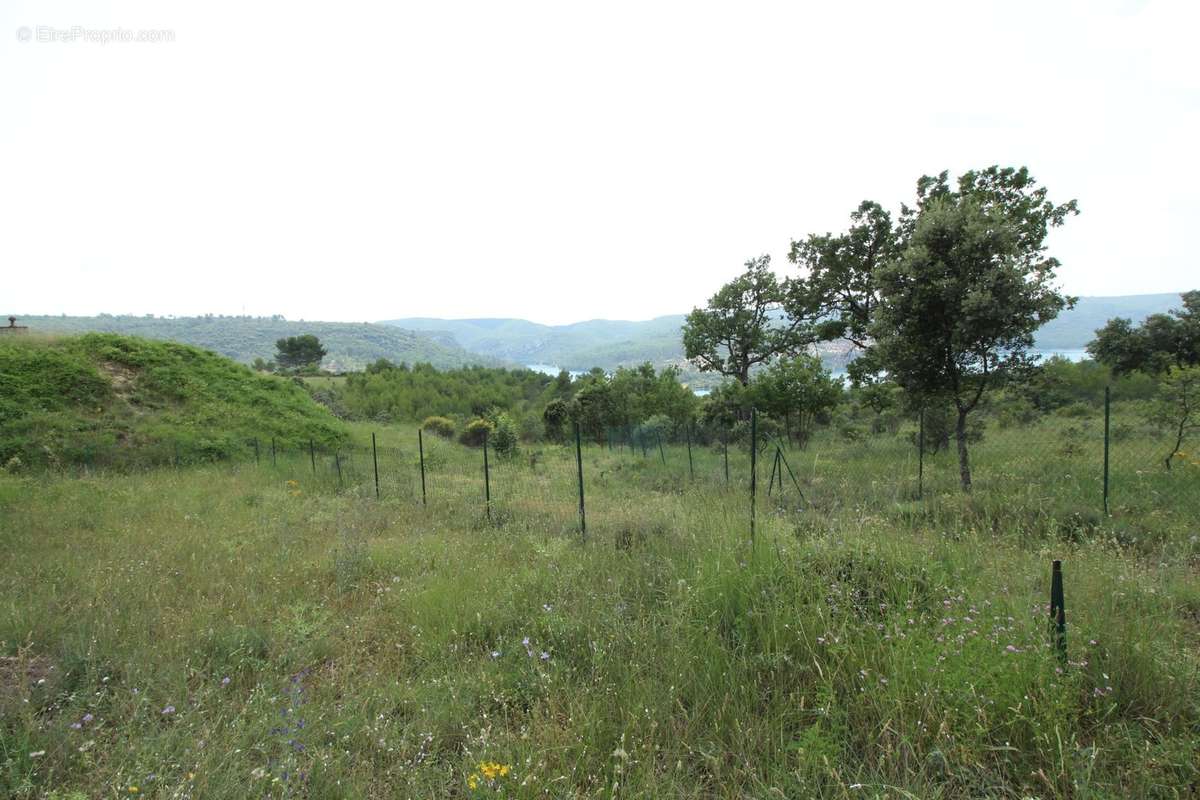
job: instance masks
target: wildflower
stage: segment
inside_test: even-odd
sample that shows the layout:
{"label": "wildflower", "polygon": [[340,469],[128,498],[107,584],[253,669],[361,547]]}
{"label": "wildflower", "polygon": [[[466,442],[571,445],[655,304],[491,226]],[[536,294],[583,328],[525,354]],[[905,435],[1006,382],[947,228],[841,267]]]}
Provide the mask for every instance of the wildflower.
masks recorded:
{"label": "wildflower", "polygon": [[467,782],[469,789],[473,791],[478,788],[479,775],[473,773],[468,777]]}
{"label": "wildflower", "polygon": [[548,661],[550,658],[550,654],[546,651],[542,651],[540,655],[540,660],[544,661]]}
{"label": "wildflower", "polygon": [[81,720],[85,724],[92,722],[94,718],[93,714],[89,713],[85,713]]}
{"label": "wildflower", "polygon": [[493,650],[490,655],[494,659],[498,659],[501,655],[501,651],[499,650]]}
{"label": "wildflower", "polygon": [[134,785],[130,785],[128,788],[128,792],[131,794],[137,794],[140,790],[138,786]]}
{"label": "wildflower", "polygon": [[45,755],[46,750],[40,750],[38,751],[29,752],[29,756],[31,759],[35,758],[39,758]]}
{"label": "wildflower", "polygon": [[231,682],[231,678],[227,676],[222,679],[221,684],[222,687],[227,686]]}
{"label": "wildflower", "polygon": [[169,715],[174,714],[176,710],[173,705],[168,705],[162,709],[161,714],[165,716]]}
{"label": "wildflower", "polygon": [[552,610],[552,605],[548,604],[543,604],[542,608],[546,613],[550,613]]}

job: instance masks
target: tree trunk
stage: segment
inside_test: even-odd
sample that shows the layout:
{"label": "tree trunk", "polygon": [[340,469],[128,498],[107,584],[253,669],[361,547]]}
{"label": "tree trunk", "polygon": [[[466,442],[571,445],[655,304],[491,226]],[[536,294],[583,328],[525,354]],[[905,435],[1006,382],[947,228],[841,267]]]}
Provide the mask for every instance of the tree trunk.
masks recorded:
{"label": "tree trunk", "polygon": [[968,411],[959,407],[956,426],[956,440],[959,459],[961,488],[965,492],[970,492],[972,485],[967,442],[967,419]]}

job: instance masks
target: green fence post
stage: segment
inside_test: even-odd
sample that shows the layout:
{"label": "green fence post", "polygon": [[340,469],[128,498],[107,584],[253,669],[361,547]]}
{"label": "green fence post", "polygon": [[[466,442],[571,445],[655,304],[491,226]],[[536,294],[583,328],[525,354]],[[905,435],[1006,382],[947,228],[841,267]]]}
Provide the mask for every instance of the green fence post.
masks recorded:
{"label": "green fence post", "polygon": [[691,442],[691,423],[690,419],[685,429],[687,440],[687,448],[690,479],[694,482],[695,477]]}
{"label": "green fence post", "polygon": [[380,489],[377,456],[376,434],[372,431],[372,449],[374,472],[374,476],[375,488],[377,499],[380,499]]}
{"label": "green fence post", "polygon": [[1103,509],[1106,517],[1109,513],[1110,471],[1110,404],[1111,396],[1110,387],[1106,385],[1105,390],[1104,417],[1104,444],[1103,467]]}
{"label": "green fence post", "polygon": [[756,477],[757,455],[757,428],[756,409],[752,408],[751,417],[750,481],[750,527],[751,541],[753,542],[755,538],[756,510]]}
{"label": "green fence post", "polygon": [[257,467],[260,463],[260,458],[259,443],[257,437],[254,437],[253,441],[256,464]]}
{"label": "green fence post", "polygon": [[339,482],[339,488],[343,488],[344,485],[339,453],[335,450],[335,464]]}
{"label": "green fence post", "polygon": [[483,463],[485,483],[485,512],[488,520],[491,521],[490,490],[490,479],[488,453],[488,434],[485,429],[483,441]]}
{"label": "green fence post", "polygon": [[316,476],[315,453],[314,442],[310,437],[310,458],[312,470],[313,475]]}
{"label": "green fence post", "polygon": [[1066,660],[1067,652],[1066,648],[1064,594],[1062,566],[1061,560],[1053,560],[1050,606],[1050,617],[1055,640],[1055,644],[1060,660]]}
{"label": "green fence post", "polygon": [[581,449],[581,433],[579,423],[575,422],[575,429],[576,450],[577,464],[577,473],[579,497],[579,510],[581,538],[586,541],[586,522],[585,499],[584,484]]}
{"label": "green fence post", "polygon": [[728,456],[728,432],[726,431],[723,435],[723,451],[724,469],[725,481],[728,486],[730,480]]}
{"label": "green fence post", "polygon": [[422,504],[424,507],[427,503],[426,488],[426,480],[425,465],[423,451],[423,440],[422,431],[419,427],[418,432],[419,456],[422,494]]}
{"label": "green fence post", "polygon": [[919,454],[918,483],[918,491],[917,500],[923,499],[923,472],[924,450],[924,422],[925,420],[924,407],[922,406],[919,417],[919,440],[918,444]]}
{"label": "green fence post", "polygon": [[276,442],[275,437],[272,437],[271,442],[271,454],[272,464],[273,468],[277,467],[276,452]]}

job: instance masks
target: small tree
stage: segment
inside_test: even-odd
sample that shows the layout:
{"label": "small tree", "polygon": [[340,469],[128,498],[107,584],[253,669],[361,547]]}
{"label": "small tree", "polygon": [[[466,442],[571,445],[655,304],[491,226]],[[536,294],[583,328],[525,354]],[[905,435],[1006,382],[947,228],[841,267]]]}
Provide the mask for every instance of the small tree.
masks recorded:
{"label": "small tree", "polygon": [[543,411],[542,418],[547,438],[553,441],[563,441],[566,437],[566,430],[570,420],[570,408],[569,403],[558,396],[548,402]]}
{"label": "small tree", "polygon": [[948,397],[957,412],[955,431],[962,489],[971,490],[967,429],[968,414],[977,407],[986,390],[1012,368],[1029,364],[1034,331],[1074,301],[1058,293],[1052,282],[1058,261],[1045,255],[1045,239],[1050,227],[1061,225],[1068,214],[1077,213],[1074,202],[1055,206],[1025,169],[991,169],[963,174],[954,190],[947,184],[946,173],[918,181],[918,209],[905,211],[906,246],[898,259],[878,272],[880,302],[871,331],[878,360],[894,380],[918,398]]}
{"label": "small tree", "polygon": [[788,437],[804,448],[816,423],[828,416],[842,398],[843,392],[841,384],[833,378],[817,356],[802,354],[795,357],[776,360],[752,382],[754,405],[782,422]]}
{"label": "small tree", "polygon": [[315,335],[308,334],[299,336],[282,338],[276,341],[277,352],[276,361],[280,368],[287,369],[317,368],[327,352]]}
{"label": "small tree", "polygon": [[807,331],[799,322],[775,313],[781,309],[784,296],[783,288],[770,268],[770,256],[764,255],[746,262],[744,272],[713,295],[705,309],[694,309],[687,317],[682,330],[685,355],[702,370],[736,378],[742,385],[749,385],[751,368],[776,356],[796,352],[811,339]]}
{"label": "small tree", "polygon": [[1179,456],[1186,440],[1191,434],[1200,429],[1200,367],[1194,366],[1185,368],[1173,367],[1169,369],[1160,386],[1159,394],[1151,410],[1151,421],[1171,432],[1172,448],[1165,458],[1166,469],[1171,470],[1174,459]]}

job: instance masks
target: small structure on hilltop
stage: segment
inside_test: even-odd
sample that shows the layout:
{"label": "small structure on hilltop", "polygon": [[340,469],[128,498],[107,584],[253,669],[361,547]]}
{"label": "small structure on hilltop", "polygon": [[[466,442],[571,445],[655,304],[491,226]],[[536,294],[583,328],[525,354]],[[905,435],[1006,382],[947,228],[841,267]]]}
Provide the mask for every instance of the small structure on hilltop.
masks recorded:
{"label": "small structure on hilltop", "polygon": [[0,334],[18,334],[25,333],[29,330],[27,326],[18,326],[16,323],[16,316],[9,316],[8,321],[9,323],[7,327],[0,327]]}

